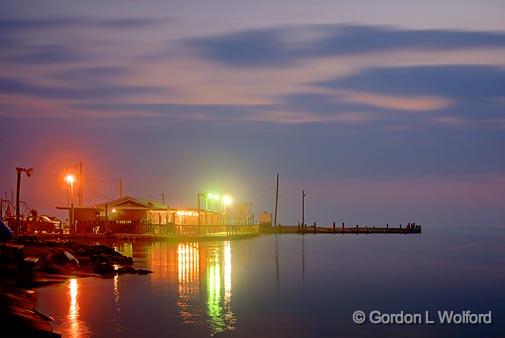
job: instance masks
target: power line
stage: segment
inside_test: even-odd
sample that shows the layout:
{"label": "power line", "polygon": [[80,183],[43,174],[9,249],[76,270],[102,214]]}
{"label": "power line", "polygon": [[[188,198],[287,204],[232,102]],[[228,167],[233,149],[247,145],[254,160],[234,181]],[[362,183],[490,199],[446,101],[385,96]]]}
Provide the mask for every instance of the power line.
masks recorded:
{"label": "power line", "polygon": [[106,198],[108,200],[112,200],[113,198],[104,194],[101,193],[93,189],[89,188],[87,189],[89,190],[93,193],[94,193],[99,196],[103,198]]}

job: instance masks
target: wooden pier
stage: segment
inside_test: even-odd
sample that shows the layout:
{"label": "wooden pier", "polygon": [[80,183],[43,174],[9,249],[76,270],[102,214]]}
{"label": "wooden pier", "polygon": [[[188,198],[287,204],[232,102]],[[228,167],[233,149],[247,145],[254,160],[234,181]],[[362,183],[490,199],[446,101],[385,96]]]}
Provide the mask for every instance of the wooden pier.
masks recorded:
{"label": "wooden pier", "polygon": [[224,240],[230,240],[248,238],[254,237],[260,235],[259,226],[251,225],[180,225],[169,227],[162,227],[156,226],[152,227],[148,227],[148,232],[144,233],[113,233],[109,232],[103,233],[80,233],[68,234],[46,233],[33,234],[32,236],[45,239],[64,240],[95,240],[99,241],[108,240],[115,240],[134,241],[138,240],[153,241],[201,241]]}
{"label": "wooden pier", "polygon": [[397,227],[390,227],[389,225],[383,226],[362,226],[358,225],[352,226],[345,226],[343,223],[341,226],[337,226],[334,222],[332,226],[327,226],[323,227],[319,226],[315,223],[311,225],[285,226],[279,225],[276,227],[261,228],[261,233],[275,233],[279,234],[286,233],[309,234],[420,234],[422,231],[422,227],[417,224],[408,224],[405,226],[400,225]]}
{"label": "wooden pier", "polygon": [[202,241],[225,240],[234,240],[255,237],[261,234],[420,234],[422,230],[421,226],[416,224],[408,224],[404,226],[390,227],[389,225],[385,226],[347,226],[343,225],[339,226],[334,225],[321,227],[314,223],[312,225],[284,226],[279,225],[276,227],[271,226],[263,227],[250,225],[244,226],[240,225],[218,226],[206,226],[190,225],[178,226],[169,232],[131,233],[102,233],[94,234],[86,233],[64,234],[54,234],[40,233],[32,236],[44,239],[63,240],[85,240],[108,241],[106,240],[141,241]]}

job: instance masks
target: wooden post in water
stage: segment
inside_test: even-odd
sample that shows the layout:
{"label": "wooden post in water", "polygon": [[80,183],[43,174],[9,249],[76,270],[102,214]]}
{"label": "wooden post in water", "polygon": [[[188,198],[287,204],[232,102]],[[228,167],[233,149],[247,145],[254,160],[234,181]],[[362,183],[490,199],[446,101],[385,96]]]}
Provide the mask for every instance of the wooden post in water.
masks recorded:
{"label": "wooden post in water", "polygon": [[342,233],[345,233],[345,225],[343,221],[342,224]]}
{"label": "wooden post in water", "polygon": [[333,233],[336,233],[335,222],[333,222]]}
{"label": "wooden post in water", "polygon": [[314,228],[314,234],[316,234],[317,233],[316,226],[317,228],[316,223],[315,221],[313,226]]}

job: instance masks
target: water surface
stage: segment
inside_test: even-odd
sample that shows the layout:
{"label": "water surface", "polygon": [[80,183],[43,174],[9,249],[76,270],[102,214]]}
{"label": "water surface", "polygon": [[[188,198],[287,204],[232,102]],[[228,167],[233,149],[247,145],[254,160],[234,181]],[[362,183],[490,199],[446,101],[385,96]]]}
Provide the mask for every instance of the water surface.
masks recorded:
{"label": "water surface", "polygon": [[[502,337],[505,330],[505,235],[502,229],[425,227],[422,235],[341,235],[267,235],[245,240],[208,242],[114,243],[119,251],[134,258],[137,266],[152,269],[154,273],[147,276],[125,275],[108,278],[71,279],[67,283],[38,290],[38,309],[56,318],[55,327],[65,337],[200,337],[208,336],[259,337]],[[444,310],[483,312],[492,311],[494,324],[490,325],[357,325],[351,320],[354,310],[390,312],[418,312]]]}

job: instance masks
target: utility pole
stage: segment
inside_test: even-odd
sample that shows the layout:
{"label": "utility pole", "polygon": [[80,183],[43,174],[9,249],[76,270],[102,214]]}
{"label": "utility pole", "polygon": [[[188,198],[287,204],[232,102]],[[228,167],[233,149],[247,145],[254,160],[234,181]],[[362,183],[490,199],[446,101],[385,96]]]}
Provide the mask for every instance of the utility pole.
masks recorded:
{"label": "utility pole", "polygon": [[[200,234],[201,228],[201,197],[205,197],[207,193],[203,193],[199,192],[198,194],[197,192],[197,204],[198,222],[198,231]],[[208,225],[207,218],[207,211],[205,208],[205,225]],[[226,223],[225,221],[224,223]]]}
{"label": "utility pole", "polygon": [[24,168],[16,167],[17,176],[16,197],[16,227],[17,237],[19,237],[20,233],[20,214],[19,201],[20,193],[21,175],[24,171],[29,178],[32,174],[33,168],[28,169]]}
{"label": "utility pole", "polygon": [[80,168],[80,183],[79,202],[79,206],[82,207],[83,205],[83,163],[82,160],[79,164]]}
{"label": "utility pole", "polygon": [[21,175],[21,168],[16,168],[17,170],[17,174],[16,203],[16,234],[18,238],[20,234],[20,222],[19,197],[20,193]]}
{"label": "utility pole", "polygon": [[277,220],[278,206],[278,202],[279,184],[279,173],[277,173],[276,178],[276,192],[275,201],[274,218],[274,227],[277,227]]}
{"label": "utility pole", "polygon": [[306,195],[303,189],[302,192],[302,228],[304,228],[305,224],[305,203],[304,203]]}
{"label": "utility pole", "polygon": [[198,230],[200,227],[200,198],[201,194],[199,191],[197,194],[197,209],[198,217],[197,215],[198,219]]}
{"label": "utility pole", "polygon": [[162,193],[162,203],[164,206],[165,202],[165,193]]}
{"label": "utility pole", "polygon": [[123,197],[123,180],[121,177],[119,180],[119,198]]}

